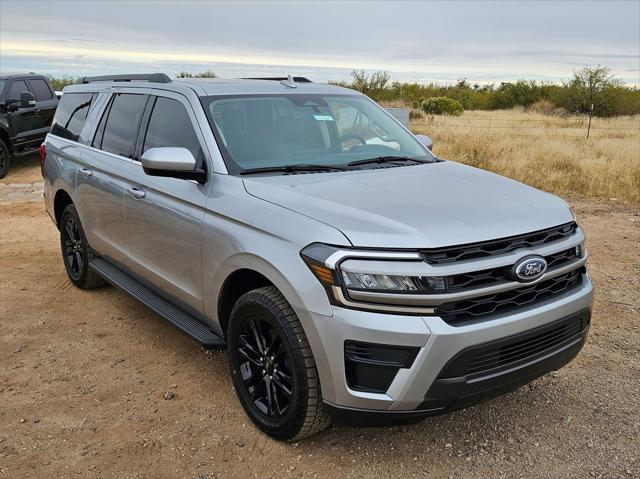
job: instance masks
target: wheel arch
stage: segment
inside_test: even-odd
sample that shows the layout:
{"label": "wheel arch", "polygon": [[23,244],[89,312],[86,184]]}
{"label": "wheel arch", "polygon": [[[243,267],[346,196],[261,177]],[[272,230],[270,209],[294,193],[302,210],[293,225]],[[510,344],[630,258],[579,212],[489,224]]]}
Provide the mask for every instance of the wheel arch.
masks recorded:
{"label": "wheel arch", "polygon": [[264,286],[275,285],[265,276],[256,270],[247,268],[242,268],[234,271],[228,275],[222,284],[218,295],[217,308],[218,321],[222,332],[226,337],[230,317],[233,308],[239,298],[246,293],[250,291]]}
{"label": "wheel arch", "polygon": [[60,220],[62,216],[63,211],[69,204],[73,204],[73,201],[71,197],[68,192],[63,189],[59,189],[56,193],[54,199],[54,219],[57,226],[60,227]]}
{"label": "wheel arch", "polygon": [[[306,308],[304,302],[293,285],[283,273],[267,260],[256,255],[248,253],[240,253],[228,259],[218,270],[219,272],[214,282],[218,287],[212,288],[215,292],[209,307],[204,308],[211,314],[215,312],[221,332],[226,335],[230,314],[236,301],[244,293],[263,286],[274,285],[294,309],[299,307]],[[312,281],[317,281],[310,272],[308,272]],[[327,309],[329,304],[327,299]]]}

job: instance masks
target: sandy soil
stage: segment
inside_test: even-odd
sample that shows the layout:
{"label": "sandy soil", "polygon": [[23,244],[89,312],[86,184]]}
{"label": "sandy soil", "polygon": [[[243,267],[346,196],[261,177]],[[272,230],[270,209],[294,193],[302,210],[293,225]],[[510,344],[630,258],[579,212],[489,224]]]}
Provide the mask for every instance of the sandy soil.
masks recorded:
{"label": "sandy soil", "polygon": [[[379,429],[334,428],[299,444],[281,444],[256,431],[244,414],[234,394],[224,352],[206,352],[127,295],[111,287],[87,292],[76,289],[68,282],[59,253],[57,232],[40,203],[0,205],[0,478],[118,478],[319,477],[323,478],[424,477],[528,477],[623,478],[640,476],[640,322],[640,210],[613,203],[572,200],[575,210],[588,235],[590,270],[598,289],[590,338],[582,353],[570,365],[504,397],[452,414],[430,419],[414,426]],[[176,393],[172,400],[163,399],[167,390]]]}

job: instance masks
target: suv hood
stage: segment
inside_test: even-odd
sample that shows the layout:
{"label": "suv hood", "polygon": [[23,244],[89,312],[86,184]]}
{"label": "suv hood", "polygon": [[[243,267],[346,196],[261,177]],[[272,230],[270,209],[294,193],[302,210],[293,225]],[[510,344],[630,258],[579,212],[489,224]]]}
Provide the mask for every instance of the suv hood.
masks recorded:
{"label": "suv hood", "polygon": [[313,218],[339,229],[355,246],[389,248],[432,248],[478,242],[521,234],[559,225],[573,220],[573,216],[566,203],[557,197],[495,174],[453,162],[446,161],[432,164],[345,172],[247,177],[243,179],[247,192],[254,196]]}

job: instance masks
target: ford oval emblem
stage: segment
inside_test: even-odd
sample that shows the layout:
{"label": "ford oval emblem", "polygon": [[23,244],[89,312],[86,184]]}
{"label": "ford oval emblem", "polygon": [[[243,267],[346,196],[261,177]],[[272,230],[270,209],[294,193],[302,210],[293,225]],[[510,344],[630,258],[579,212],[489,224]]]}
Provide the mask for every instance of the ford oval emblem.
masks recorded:
{"label": "ford oval emblem", "polygon": [[532,255],[521,258],[514,266],[512,270],[512,274],[515,279],[520,282],[531,282],[541,277],[547,271],[547,262],[543,257],[536,255]]}

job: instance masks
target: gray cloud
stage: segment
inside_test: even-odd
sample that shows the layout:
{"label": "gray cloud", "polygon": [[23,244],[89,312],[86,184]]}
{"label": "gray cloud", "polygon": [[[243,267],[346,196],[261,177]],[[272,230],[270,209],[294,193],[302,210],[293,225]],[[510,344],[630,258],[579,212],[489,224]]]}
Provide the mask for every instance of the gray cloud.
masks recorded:
{"label": "gray cloud", "polygon": [[[637,72],[640,60],[640,1],[589,2],[581,1],[313,2],[159,2],[81,1],[42,2],[1,0],[0,41],[9,44],[41,43],[61,46],[60,52],[48,52],[48,58],[27,57],[20,52],[0,50],[2,68],[22,66],[31,61],[31,69],[45,69],[45,65],[56,65],[56,72],[80,73],[98,68],[113,71],[139,64],[135,57],[136,52],[166,52],[177,55],[233,57],[230,62],[158,61],[154,63],[176,70],[195,70],[205,65],[237,76],[258,68],[255,57],[270,58],[261,69],[270,70],[303,64],[305,72],[312,70],[338,78],[347,77],[351,65],[392,70],[395,77],[425,80],[451,80],[463,76],[479,80],[516,76],[554,80],[569,76],[576,67],[597,63],[608,65],[631,83],[640,83]],[[65,55],[65,48],[90,48],[95,58],[79,64],[76,53]],[[104,61],[99,52],[107,50],[131,51],[131,62],[126,57]],[[242,57],[254,57],[250,66],[242,62]]]}

